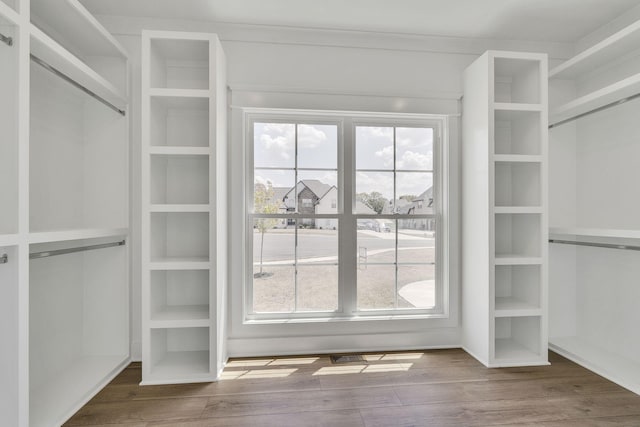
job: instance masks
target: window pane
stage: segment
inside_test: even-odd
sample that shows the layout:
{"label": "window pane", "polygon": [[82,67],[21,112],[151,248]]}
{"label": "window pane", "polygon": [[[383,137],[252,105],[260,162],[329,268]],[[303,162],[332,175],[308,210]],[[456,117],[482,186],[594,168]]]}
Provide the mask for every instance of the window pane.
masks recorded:
{"label": "window pane", "polygon": [[286,312],[293,311],[295,306],[295,270],[294,266],[295,248],[295,220],[283,220],[291,223],[287,229],[280,219],[254,219],[253,260],[253,306],[255,312]]}
{"label": "window pane", "polygon": [[294,171],[290,170],[274,170],[256,169],[254,172],[254,213],[282,213],[293,212],[295,208],[295,199],[293,190],[295,177]]}
{"label": "window pane", "polygon": [[395,265],[370,265],[365,268],[358,269],[357,276],[357,306],[359,310],[376,309],[393,309],[395,302],[394,294],[395,292]]}
{"label": "window pane", "polygon": [[257,313],[267,313],[292,312],[295,307],[295,271],[294,267],[273,266],[273,265],[266,266],[262,274],[259,273],[260,266],[254,265],[253,294],[253,311]]}
{"label": "window pane", "polygon": [[328,263],[338,263],[338,222],[337,218],[297,220],[299,224],[303,224],[307,221],[306,225],[299,226],[297,240],[297,261],[299,265],[317,262]]}
{"label": "window pane", "polygon": [[337,125],[320,125],[298,124],[298,168],[312,168],[333,169],[337,168]]}
{"label": "window pane", "polygon": [[298,266],[297,273],[297,311],[334,311],[338,309],[338,267],[329,265],[315,266],[306,264]]}
{"label": "window pane", "polygon": [[254,123],[254,167],[276,167],[291,168],[295,167],[295,128],[293,124],[271,123]]}
{"label": "window pane", "polygon": [[294,265],[295,247],[295,220],[286,219],[284,224],[282,219],[264,218],[254,219],[253,238],[253,256],[254,266],[257,266],[259,272],[261,264],[264,272],[274,265]]}
{"label": "window pane", "polygon": [[337,199],[338,195],[337,184],[337,171],[301,171],[298,173],[299,213],[310,214],[326,214],[337,213]]}
{"label": "window pane", "polygon": [[358,268],[364,268],[371,263],[395,263],[395,233],[393,232],[394,224],[392,220],[358,219],[357,225],[358,264]]}
{"label": "window pane", "polygon": [[435,305],[435,266],[431,265],[417,265],[413,266],[401,265],[398,268],[398,308],[433,308]]}
{"label": "window pane", "polygon": [[433,170],[433,129],[429,128],[396,128],[396,168],[399,170]]}
{"label": "window pane", "polygon": [[435,219],[412,219],[402,219],[398,220],[398,263],[435,263]]}
{"label": "window pane", "polygon": [[392,170],[394,167],[394,158],[393,127],[370,127],[358,126],[356,129],[356,169],[383,169]]}
{"label": "window pane", "polygon": [[[433,173],[402,172],[396,173],[396,192],[398,199],[396,202],[396,213],[403,214],[433,213]],[[419,201],[422,201],[422,207],[418,209]]]}
{"label": "window pane", "polygon": [[393,199],[393,189],[394,181],[393,172],[361,172],[356,173],[356,197],[355,212],[361,214],[384,214],[393,213],[393,209],[391,203]]}

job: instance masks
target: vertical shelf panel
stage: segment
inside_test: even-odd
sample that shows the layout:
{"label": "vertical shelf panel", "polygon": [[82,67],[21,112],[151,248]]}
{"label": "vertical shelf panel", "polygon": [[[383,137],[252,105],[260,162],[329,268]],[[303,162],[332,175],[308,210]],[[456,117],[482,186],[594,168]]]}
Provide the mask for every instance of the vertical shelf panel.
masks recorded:
{"label": "vertical shelf panel", "polygon": [[[0,347],[0,425],[7,426],[14,426],[19,425],[18,418],[20,380],[18,368],[20,360],[19,346],[19,311],[18,258],[18,246],[0,247],[0,284],[2,284],[2,298],[0,298],[0,340],[4,343]],[[2,260],[6,254],[6,263]]]}
{"label": "vertical shelf panel", "polygon": [[0,131],[2,135],[0,141],[0,234],[14,234],[18,232],[18,115],[19,108],[18,101],[18,64],[19,44],[17,28],[0,17],[0,33],[4,36],[12,38],[13,42],[12,47],[0,42],[0,94]]}

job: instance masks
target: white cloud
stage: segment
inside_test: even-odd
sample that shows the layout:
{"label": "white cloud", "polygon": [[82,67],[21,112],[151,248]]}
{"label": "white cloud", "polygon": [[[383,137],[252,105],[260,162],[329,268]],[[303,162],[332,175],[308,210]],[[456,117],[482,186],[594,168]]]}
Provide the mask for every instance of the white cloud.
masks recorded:
{"label": "white cloud", "polygon": [[298,126],[298,140],[300,148],[315,148],[327,141],[327,137],[326,133],[322,130],[312,125],[302,124]]}
{"label": "white cloud", "polygon": [[394,150],[392,145],[389,146],[386,146],[380,150],[379,150],[375,152],[375,156],[382,159],[383,161],[384,167],[389,168],[393,168]]}
{"label": "white cloud", "polygon": [[425,154],[408,150],[402,154],[401,158],[397,160],[398,165],[398,169],[428,170],[432,168],[432,152]]}

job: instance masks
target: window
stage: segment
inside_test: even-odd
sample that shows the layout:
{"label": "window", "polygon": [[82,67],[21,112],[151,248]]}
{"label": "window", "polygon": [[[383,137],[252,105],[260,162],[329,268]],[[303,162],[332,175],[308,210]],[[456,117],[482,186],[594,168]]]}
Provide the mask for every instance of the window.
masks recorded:
{"label": "window", "polygon": [[446,265],[440,263],[445,234],[440,229],[442,214],[442,172],[438,137],[444,119],[431,116],[404,117],[397,115],[308,114],[293,112],[289,114],[252,114],[248,116],[248,140],[252,142],[248,163],[253,176],[247,189],[250,195],[247,222],[250,233],[248,255],[252,268],[247,272],[245,310],[247,319],[344,318],[374,316],[430,316],[443,314],[446,288],[442,278]]}

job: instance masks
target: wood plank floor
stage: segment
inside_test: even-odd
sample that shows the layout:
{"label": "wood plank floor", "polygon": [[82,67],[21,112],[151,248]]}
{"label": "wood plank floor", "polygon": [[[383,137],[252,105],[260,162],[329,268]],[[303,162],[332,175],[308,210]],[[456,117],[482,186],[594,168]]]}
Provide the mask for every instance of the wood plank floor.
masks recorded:
{"label": "wood plank floor", "polygon": [[327,356],[230,360],[221,380],[216,383],[140,387],[141,369],[139,362],[132,364],[64,425],[71,426],[100,426],[115,425],[131,427],[170,426],[179,427],[222,426],[272,426],[276,427],[323,426],[339,427],[376,426],[501,426],[570,427],[617,426],[640,427],[640,397],[551,352],[551,366],[518,368],[487,369],[460,349],[400,353],[365,354],[366,361],[333,365]]}

